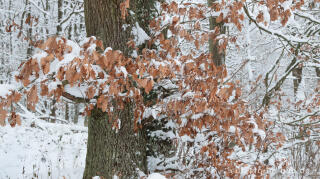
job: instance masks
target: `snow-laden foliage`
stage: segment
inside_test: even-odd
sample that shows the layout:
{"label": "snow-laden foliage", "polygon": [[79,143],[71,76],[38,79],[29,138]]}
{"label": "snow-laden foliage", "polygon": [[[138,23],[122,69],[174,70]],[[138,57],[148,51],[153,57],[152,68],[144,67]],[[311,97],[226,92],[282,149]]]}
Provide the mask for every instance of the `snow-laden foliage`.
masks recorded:
{"label": "snow-laden foliage", "polygon": [[[151,36],[146,35],[137,22],[131,33],[136,37],[127,44],[133,49],[132,56],[124,56],[118,49],[104,48],[101,41],[91,37],[80,43],[62,38],[52,37],[42,42],[33,44],[38,48],[36,53],[19,67],[19,74],[15,77],[21,86],[11,90],[4,90],[0,103],[0,124],[8,122],[13,126],[21,123],[20,115],[15,110],[15,103],[19,102],[23,91],[27,99],[27,107],[31,110],[35,110],[41,96],[58,100],[62,98],[86,104],[86,114],[90,115],[91,110],[96,107],[109,114],[115,131],[121,129],[121,122],[113,111],[124,109],[124,103],[134,102],[134,130],[139,130],[148,119],[164,121],[166,130],[152,131],[151,136],[169,140],[176,146],[172,156],[149,156],[149,170],[160,171],[169,176],[192,178],[218,177],[271,176],[280,171],[289,171],[286,176],[294,176],[303,165],[308,169],[308,165],[296,161],[304,151],[319,159],[319,108],[320,104],[319,87],[319,20],[319,1],[310,2],[285,0],[271,1],[214,1],[208,6],[206,1],[167,1],[157,5],[159,16],[150,23]],[[217,44],[217,53],[226,55],[226,66],[216,66],[214,61],[216,57],[209,49],[210,43]],[[130,15],[130,0],[125,0],[121,6],[123,19]],[[149,95],[157,96],[153,101],[146,102],[145,97]],[[146,42],[146,48],[140,50],[136,47]],[[113,101],[117,101],[117,105],[112,105]]]}

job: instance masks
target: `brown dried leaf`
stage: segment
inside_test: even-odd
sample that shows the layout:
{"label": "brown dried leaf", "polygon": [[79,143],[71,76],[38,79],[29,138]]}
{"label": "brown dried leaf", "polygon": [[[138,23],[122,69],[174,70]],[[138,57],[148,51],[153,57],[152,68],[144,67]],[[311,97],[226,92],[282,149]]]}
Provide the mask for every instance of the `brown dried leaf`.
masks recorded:
{"label": "brown dried leaf", "polygon": [[40,64],[44,74],[47,74],[50,70],[50,62],[54,59],[54,55],[52,54],[50,54],[46,57],[42,58]]}
{"label": "brown dried leaf", "polygon": [[219,23],[223,21],[223,13],[221,11],[220,15],[216,18],[216,23]]}
{"label": "brown dried leaf", "polygon": [[43,96],[47,96],[48,94],[48,92],[49,90],[47,85],[42,83],[41,86],[41,91],[40,95]]}
{"label": "brown dried leaf", "polygon": [[0,124],[1,126],[5,126],[5,120],[7,116],[7,111],[5,110],[3,110],[3,106],[1,107],[0,105]]}
{"label": "brown dried leaf", "polygon": [[92,99],[94,97],[96,90],[92,85],[90,88],[89,86],[89,88],[86,92],[88,99]]}
{"label": "brown dried leaf", "polygon": [[263,12],[259,12],[258,16],[256,17],[256,21],[259,23],[264,21],[264,17]]}
{"label": "brown dried leaf", "polygon": [[152,79],[148,81],[145,87],[145,90],[148,95],[151,90],[152,90],[154,83],[154,82]]}
{"label": "brown dried leaf", "polygon": [[138,83],[140,87],[145,88],[147,86],[148,80],[149,79],[137,79],[137,83]]}
{"label": "brown dried leaf", "polygon": [[104,50],[103,42],[100,40],[96,40],[96,46],[100,48],[102,50]]}
{"label": "brown dried leaf", "polygon": [[122,19],[126,19],[125,18],[128,13],[127,10],[130,6],[130,0],[126,0],[120,4],[121,15]]}
{"label": "brown dried leaf", "polygon": [[25,21],[26,24],[30,25],[31,23],[31,15],[28,15],[28,16]]}
{"label": "brown dried leaf", "polygon": [[19,102],[22,96],[20,93],[16,92],[14,92],[13,99],[13,100],[15,103]]}
{"label": "brown dried leaf", "polygon": [[16,116],[16,122],[18,126],[21,126],[21,119],[19,115],[17,113]]}
{"label": "brown dried leaf", "polygon": [[103,112],[107,112],[106,111],[108,107],[108,100],[105,98],[103,98],[102,104],[101,108]]}
{"label": "brown dried leaf", "polygon": [[60,67],[57,75],[57,77],[61,82],[64,78],[65,72],[64,67]]}
{"label": "brown dried leaf", "polygon": [[28,108],[29,108],[33,111],[35,111],[35,106],[39,99],[38,95],[37,94],[37,87],[34,85],[30,90],[27,95],[27,104]]}

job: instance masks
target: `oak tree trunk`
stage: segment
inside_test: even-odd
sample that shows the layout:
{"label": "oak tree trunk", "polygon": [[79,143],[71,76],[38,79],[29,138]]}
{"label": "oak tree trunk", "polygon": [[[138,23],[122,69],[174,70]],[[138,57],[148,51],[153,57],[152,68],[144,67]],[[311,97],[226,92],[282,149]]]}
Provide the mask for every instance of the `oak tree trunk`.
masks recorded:
{"label": "oak tree trunk", "polygon": [[[88,128],[88,140],[87,147],[86,166],[83,178],[90,179],[94,176],[101,176],[107,179],[111,178],[115,175],[117,175],[121,178],[137,178],[137,168],[145,173],[147,168],[146,157],[146,137],[142,130],[135,134],[133,128],[133,111],[134,105],[130,102],[126,102],[124,110],[114,111],[121,121],[120,129],[117,131],[112,129],[112,125],[109,119],[114,120],[112,116],[108,116],[108,114],[103,112],[99,109],[95,108],[90,114]],[[123,0],[84,0],[86,32],[88,37],[95,36],[99,39],[102,40],[105,47],[111,47],[115,50],[121,50],[126,56],[131,52],[126,43],[132,38],[131,32],[132,26],[134,23],[134,19],[127,17],[126,19],[122,19],[121,15],[120,4]],[[138,1],[130,0],[130,8]],[[117,100],[113,104],[116,110]]]}
{"label": "oak tree trunk", "polygon": [[128,54],[129,50],[127,44],[131,36],[131,29],[128,25],[130,23],[128,18],[122,20],[120,6],[122,0],[86,0],[84,5],[85,5],[84,9],[85,13],[85,20],[87,36],[95,36],[99,39],[103,41],[105,47],[111,47],[115,50],[121,50],[124,54]]}
{"label": "oak tree trunk", "polygon": [[88,132],[87,154],[86,159],[86,166],[83,178],[86,179],[90,179],[94,176],[101,176],[107,179],[111,178],[115,175],[119,176],[124,179],[131,178],[137,178],[137,169],[146,173],[146,163],[147,165],[146,157],[145,136],[141,131],[136,134],[133,129],[133,121],[132,123],[133,115],[132,110],[133,104],[128,103],[123,110],[117,112],[121,122],[120,129],[116,130],[112,128],[112,124],[109,120],[111,116],[108,116],[107,114],[96,108],[93,110],[89,119]]}

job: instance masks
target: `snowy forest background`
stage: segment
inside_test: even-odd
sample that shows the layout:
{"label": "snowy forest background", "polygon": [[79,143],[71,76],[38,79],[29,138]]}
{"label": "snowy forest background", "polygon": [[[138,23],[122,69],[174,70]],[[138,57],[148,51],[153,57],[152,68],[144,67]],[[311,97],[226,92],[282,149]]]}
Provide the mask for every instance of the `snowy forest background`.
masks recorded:
{"label": "snowy forest background", "polygon": [[[270,169],[269,173],[273,176],[303,177],[307,176],[316,178],[320,176],[320,108],[318,102],[310,108],[305,107],[319,99],[320,71],[320,32],[320,3],[312,4],[312,11],[307,10],[300,14],[291,16],[284,28],[280,23],[270,23],[268,29],[271,33],[267,33],[259,28],[247,19],[243,21],[243,26],[241,32],[234,26],[228,24],[225,36],[237,38],[236,43],[228,43],[225,62],[228,70],[228,80],[241,83],[243,99],[251,105],[253,109],[260,110],[265,96],[269,92],[274,92],[273,96],[274,102],[281,101],[281,105],[271,106],[268,112],[268,120],[273,122],[273,130],[283,133],[278,138],[285,138],[284,144],[267,152],[260,156],[259,152],[239,153],[239,158],[249,163],[259,159],[263,162],[267,161],[271,163],[280,162],[286,162],[287,170],[282,170],[281,166]],[[40,98],[40,101],[36,108],[36,112],[29,111],[26,107],[26,102],[19,103],[19,113],[22,118],[22,124],[13,128],[9,125],[0,128],[0,178],[81,178],[85,165],[87,130],[87,118],[83,115],[85,104],[76,103],[63,98],[58,102],[53,99]],[[48,38],[55,35],[64,37],[78,43],[84,40],[86,36],[83,0],[0,0],[0,96],[17,83],[14,79],[20,64],[34,55],[38,50],[31,46],[28,39],[38,40]],[[176,156],[176,161],[169,165],[163,166],[159,158],[149,158],[150,171],[163,171],[167,168],[181,167],[185,174],[194,170],[191,165],[181,165],[181,156],[188,159],[192,158],[192,152],[185,143],[191,142],[175,133],[161,133],[162,137],[179,141],[177,145],[180,149]],[[306,54],[309,58],[305,61],[293,62],[294,55],[290,50],[289,43],[295,44],[304,43],[305,39],[314,49],[310,54],[306,49]],[[249,11],[255,16],[261,11],[265,10],[248,2]],[[191,45],[181,40],[181,49],[188,51]],[[200,22],[204,30],[209,30],[208,20],[204,20]],[[287,73],[291,63],[299,63],[296,69]],[[22,28],[13,27],[8,31],[8,27],[13,21]],[[208,44],[201,46],[200,51],[208,51]],[[282,85],[276,92],[272,91],[277,84]],[[288,42],[276,35],[277,33],[285,36]],[[33,18],[32,24],[25,23],[29,18]],[[206,1],[193,1],[193,3],[206,3]],[[306,3],[304,8],[309,8],[311,4]],[[257,135],[265,135],[258,131]],[[136,33],[138,39],[141,34]],[[153,115],[152,109],[149,114]]]}
{"label": "snowy forest background", "polygon": [[[30,113],[26,111],[22,111],[24,118],[21,129],[13,128],[9,126],[1,127],[0,172],[0,178],[62,178],[63,176],[67,178],[81,178],[84,169],[85,161],[86,147],[87,129],[84,124],[84,117],[78,113],[83,110],[83,106],[66,101],[62,101],[56,104],[54,100],[43,100],[41,105],[38,109],[36,114]],[[70,1],[57,0],[1,0],[0,3],[0,33],[1,39],[0,44],[0,65],[0,84],[14,84],[13,74],[21,62],[31,57],[34,52],[34,48],[28,42],[18,37],[19,33],[23,33],[26,37],[45,39],[54,35],[60,35],[78,42],[86,36],[85,31],[83,7],[83,1],[74,0]],[[22,29],[12,33],[6,32],[6,27],[12,20],[21,25]],[[25,24],[25,20],[32,15],[39,19],[38,24],[31,27]]]}

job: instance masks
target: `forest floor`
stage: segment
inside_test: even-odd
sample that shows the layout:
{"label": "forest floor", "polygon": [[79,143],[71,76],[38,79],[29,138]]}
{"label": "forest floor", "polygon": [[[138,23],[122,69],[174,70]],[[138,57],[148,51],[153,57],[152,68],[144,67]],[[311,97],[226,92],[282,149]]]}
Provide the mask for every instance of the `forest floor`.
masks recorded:
{"label": "forest floor", "polygon": [[[0,127],[0,179],[29,179],[33,178],[42,179],[81,179],[82,177],[85,166],[87,135],[87,128],[82,125],[50,123],[39,119],[31,113],[20,114],[22,117],[22,126],[11,127],[8,123],[5,127]],[[153,173],[146,179],[164,179],[165,177],[157,173]]]}
{"label": "forest floor", "polygon": [[87,128],[82,126],[50,123],[35,118],[30,114],[22,120],[22,125],[13,128],[9,125],[0,128],[0,179],[25,179],[32,178],[55,179],[62,178],[66,179],[81,178],[84,170],[85,164],[87,133]]}

